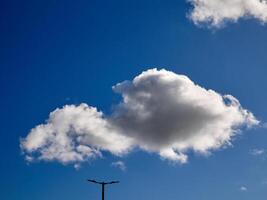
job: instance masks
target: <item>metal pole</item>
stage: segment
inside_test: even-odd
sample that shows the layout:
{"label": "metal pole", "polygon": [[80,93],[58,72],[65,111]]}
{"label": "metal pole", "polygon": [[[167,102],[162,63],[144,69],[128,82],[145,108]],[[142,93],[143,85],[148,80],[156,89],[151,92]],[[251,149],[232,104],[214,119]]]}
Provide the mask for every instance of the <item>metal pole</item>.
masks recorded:
{"label": "metal pole", "polygon": [[104,200],[104,195],[105,185],[106,184],[102,183],[102,200]]}
{"label": "metal pole", "polygon": [[100,184],[102,189],[102,200],[104,200],[105,192],[105,185],[110,184],[120,183],[119,182],[119,181],[104,182],[99,182],[94,180],[88,179],[87,181],[97,184]]}

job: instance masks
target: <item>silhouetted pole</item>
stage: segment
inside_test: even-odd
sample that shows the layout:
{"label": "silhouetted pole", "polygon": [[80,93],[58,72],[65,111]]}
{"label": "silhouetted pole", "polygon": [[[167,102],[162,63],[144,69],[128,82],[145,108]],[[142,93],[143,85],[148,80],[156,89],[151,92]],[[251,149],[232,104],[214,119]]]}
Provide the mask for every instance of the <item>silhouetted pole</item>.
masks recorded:
{"label": "silhouetted pole", "polygon": [[106,185],[102,184],[102,200],[104,200],[104,194],[105,186]]}
{"label": "silhouetted pole", "polygon": [[104,182],[100,182],[93,180],[88,179],[88,181],[96,184],[100,184],[102,187],[102,200],[104,200],[105,192],[105,185],[119,183],[119,181]]}

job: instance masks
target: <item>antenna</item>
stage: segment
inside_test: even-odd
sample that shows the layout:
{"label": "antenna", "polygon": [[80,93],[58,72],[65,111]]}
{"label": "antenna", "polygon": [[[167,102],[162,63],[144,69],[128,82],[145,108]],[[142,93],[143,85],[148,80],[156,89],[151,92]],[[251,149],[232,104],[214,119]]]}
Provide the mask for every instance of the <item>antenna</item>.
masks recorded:
{"label": "antenna", "polygon": [[89,179],[86,181],[92,182],[90,183],[100,184],[102,187],[102,200],[104,200],[105,192],[105,185],[111,184],[115,184],[120,182],[119,181],[115,181],[105,182],[101,182],[94,180]]}

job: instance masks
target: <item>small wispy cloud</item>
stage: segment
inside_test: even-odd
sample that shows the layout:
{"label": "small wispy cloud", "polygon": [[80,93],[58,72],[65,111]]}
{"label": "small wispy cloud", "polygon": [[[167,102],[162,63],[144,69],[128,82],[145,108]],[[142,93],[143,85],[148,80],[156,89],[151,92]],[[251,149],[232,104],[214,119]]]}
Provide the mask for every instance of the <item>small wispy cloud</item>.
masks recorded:
{"label": "small wispy cloud", "polygon": [[241,189],[239,190],[244,192],[248,190],[247,187],[243,186],[242,186],[239,188]]}
{"label": "small wispy cloud", "polygon": [[111,165],[113,167],[115,167],[123,171],[127,170],[126,169],[126,166],[124,162],[122,161],[115,161],[117,162],[112,162]]}
{"label": "small wispy cloud", "polygon": [[267,129],[267,122],[263,123],[262,124],[262,128],[263,128]]}
{"label": "small wispy cloud", "polygon": [[76,163],[75,165],[74,163],[74,167],[77,171],[78,170],[82,167],[81,166],[79,163]]}
{"label": "small wispy cloud", "polygon": [[33,157],[28,155],[27,156],[26,154],[25,159],[27,162],[32,162],[33,161]]}
{"label": "small wispy cloud", "polygon": [[266,152],[265,151],[264,149],[260,149],[254,148],[256,149],[251,149],[249,153],[251,154],[249,155],[258,156],[262,155]]}

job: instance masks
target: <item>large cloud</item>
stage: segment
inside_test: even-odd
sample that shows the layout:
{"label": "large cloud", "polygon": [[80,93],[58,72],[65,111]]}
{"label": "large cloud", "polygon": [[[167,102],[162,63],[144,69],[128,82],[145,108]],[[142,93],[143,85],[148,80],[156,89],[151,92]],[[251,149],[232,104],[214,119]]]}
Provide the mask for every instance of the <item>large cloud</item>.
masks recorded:
{"label": "large cloud", "polygon": [[221,95],[212,90],[208,90],[193,83],[188,77],[164,70],[151,69],[144,72],[131,81],[127,81],[120,83],[113,87],[114,91],[122,94],[122,102],[116,106],[113,113],[109,116],[105,116],[95,108],[91,107],[86,104],[76,105],[67,105],[60,109],[57,109],[51,113],[46,123],[38,126],[31,130],[27,137],[21,140],[21,147],[30,161],[34,159],[45,160],[56,160],[63,163],[77,163],[101,156],[101,151],[107,151],[114,155],[121,156],[131,151],[134,147],[142,149],[146,151],[158,153],[161,158],[184,163],[187,161],[186,151],[192,150],[197,153],[206,154],[212,150],[220,148],[231,143],[231,140],[240,129],[241,125],[250,127],[259,123],[252,113],[242,108],[238,100],[230,95]]}
{"label": "large cloud", "polygon": [[235,22],[241,18],[245,17],[254,18],[261,21],[263,23],[267,22],[267,0],[187,0],[193,5],[193,9],[190,14],[190,18],[192,19],[195,24],[205,23],[215,27],[219,27],[225,23],[223,22],[229,21],[233,21]]}

